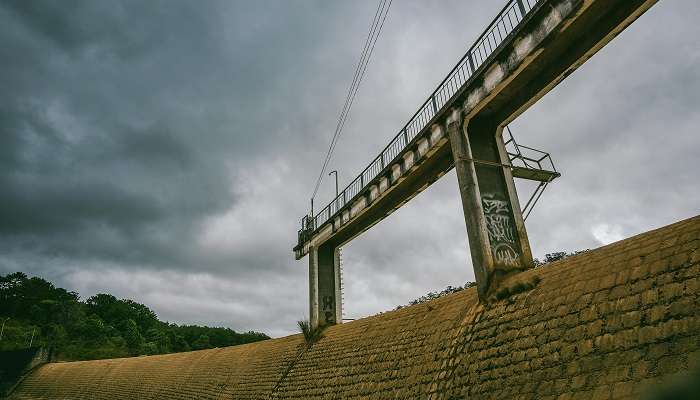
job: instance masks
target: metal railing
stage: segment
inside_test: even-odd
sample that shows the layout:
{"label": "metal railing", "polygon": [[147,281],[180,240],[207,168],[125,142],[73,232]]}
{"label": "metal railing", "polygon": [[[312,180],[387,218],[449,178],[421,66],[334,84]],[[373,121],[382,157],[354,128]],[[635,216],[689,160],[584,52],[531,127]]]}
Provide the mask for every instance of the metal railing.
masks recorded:
{"label": "metal railing", "polygon": [[534,170],[539,170],[553,173],[558,175],[556,168],[549,153],[544,151],[523,145],[516,142],[509,127],[506,127],[505,133],[507,133],[507,139],[504,143],[509,158],[510,164],[514,167],[519,167]]}
{"label": "metal railing", "polygon": [[501,44],[506,41],[518,25],[536,5],[545,0],[509,0],[504,7],[450,72],[407,123],[374,160],[334,199],[324,208],[314,216],[308,215],[302,218],[302,226],[298,234],[299,244],[306,242],[310,237],[312,233],[361,193],[367,184],[377,177],[381,171],[395,159],[445,106],[449,104],[455,95],[475,74],[479,69]]}
{"label": "metal railing", "polygon": [[549,153],[520,144],[516,142],[509,127],[507,127],[506,131],[508,139],[504,144],[512,167],[517,167],[540,172],[545,172],[535,180],[540,182],[522,208],[523,219],[526,220],[531,213],[534,207],[551,181],[560,176]]}

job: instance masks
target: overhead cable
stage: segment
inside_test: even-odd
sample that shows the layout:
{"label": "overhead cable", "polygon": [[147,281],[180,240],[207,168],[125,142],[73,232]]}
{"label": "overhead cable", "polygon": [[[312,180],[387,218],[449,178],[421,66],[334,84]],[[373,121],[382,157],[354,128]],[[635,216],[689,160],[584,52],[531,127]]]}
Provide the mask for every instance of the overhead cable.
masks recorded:
{"label": "overhead cable", "polygon": [[313,200],[317,193],[324,176],[325,171],[329,163],[338,140],[346,121],[358,90],[367,68],[369,61],[379,37],[390,8],[392,0],[380,0],[371,25],[359,60],[343,107],[339,116],[334,134],[332,138],[311,198]]}

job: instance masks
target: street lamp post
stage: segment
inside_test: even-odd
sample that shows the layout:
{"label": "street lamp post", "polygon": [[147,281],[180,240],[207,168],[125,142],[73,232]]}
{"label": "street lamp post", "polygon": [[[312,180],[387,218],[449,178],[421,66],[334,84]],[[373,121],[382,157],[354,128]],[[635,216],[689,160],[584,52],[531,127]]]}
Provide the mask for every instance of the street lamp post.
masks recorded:
{"label": "street lamp post", "polygon": [[[335,174],[335,198],[337,199],[339,193],[338,182],[338,175],[337,170],[333,170],[327,175]],[[314,216],[314,199],[313,197],[310,199],[311,203],[311,212],[310,216],[313,224]]]}
{"label": "street lamp post", "polygon": [[338,184],[338,174],[337,170],[332,170],[328,175],[334,174],[335,176],[335,197],[337,198],[339,193]]}

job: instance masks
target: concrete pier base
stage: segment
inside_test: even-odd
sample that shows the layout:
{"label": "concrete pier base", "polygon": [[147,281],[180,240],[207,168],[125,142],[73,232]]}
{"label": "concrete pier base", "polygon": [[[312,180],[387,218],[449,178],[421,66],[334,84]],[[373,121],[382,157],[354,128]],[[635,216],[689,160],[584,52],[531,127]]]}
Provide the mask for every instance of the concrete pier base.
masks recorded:
{"label": "concrete pier base", "polygon": [[342,304],[341,297],[339,248],[327,243],[311,249],[309,253],[309,267],[310,323],[314,327],[337,324],[342,322]]}

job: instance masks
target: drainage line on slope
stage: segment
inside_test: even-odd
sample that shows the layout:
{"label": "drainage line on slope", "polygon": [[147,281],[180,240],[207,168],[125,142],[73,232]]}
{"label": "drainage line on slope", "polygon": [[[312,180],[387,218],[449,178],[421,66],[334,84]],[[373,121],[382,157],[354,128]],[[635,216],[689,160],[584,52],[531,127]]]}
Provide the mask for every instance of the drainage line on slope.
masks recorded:
{"label": "drainage line on slope", "polygon": [[274,387],[272,389],[268,398],[273,399],[275,394],[292,369],[306,352],[308,350],[312,347],[306,344],[296,356],[289,364],[278,380]]}

